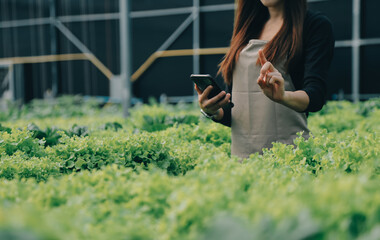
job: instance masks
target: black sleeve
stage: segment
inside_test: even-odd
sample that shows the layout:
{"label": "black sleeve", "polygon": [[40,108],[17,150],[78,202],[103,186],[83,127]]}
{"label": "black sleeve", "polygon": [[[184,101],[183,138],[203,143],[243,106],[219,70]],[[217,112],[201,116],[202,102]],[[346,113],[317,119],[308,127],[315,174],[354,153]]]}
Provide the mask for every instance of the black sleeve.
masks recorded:
{"label": "black sleeve", "polygon": [[[228,127],[231,127],[231,108],[228,104],[227,106],[223,107],[224,114],[222,119],[219,121],[214,120],[214,121],[222,124]],[[232,92],[232,87],[228,86],[225,89],[226,92],[231,94]],[[231,102],[232,100],[232,94],[231,96]]]}
{"label": "black sleeve", "polygon": [[305,66],[304,64],[303,90],[308,94],[310,101],[308,106],[305,112],[315,112],[320,110],[326,102],[327,89],[326,82],[329,69],[333,55],[334,47],[334,39],[332,25],[328,18],[322,15],[319,15],[307,24],[305,24],[305,31],[307,31],[306,38],[304,42],[304,54]]}

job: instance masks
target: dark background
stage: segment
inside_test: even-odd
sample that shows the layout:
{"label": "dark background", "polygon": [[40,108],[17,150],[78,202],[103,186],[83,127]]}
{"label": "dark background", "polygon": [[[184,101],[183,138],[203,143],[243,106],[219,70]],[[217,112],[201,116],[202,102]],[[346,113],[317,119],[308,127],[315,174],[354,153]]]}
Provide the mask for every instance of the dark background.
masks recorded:
{"label": "dark background", "polygon": [[[157,98],[163,93],[169,96],[188,96],[193,95],[193,87],[189,77],[193,70],[193,63],[192,56],[159,58],[133,85],[133,96],[146,100],[152,96]],[[133,72],[137,70],[163,43],[190,14],[179,14],[169,16],[134,18],[132,22],[133,42],[132,46]],[[118,20],[111,20],[64,23],[114,74],[118,74],[120,70],[119,63],[119,27]],[[88,61],[58,62],[58,94],[79,94],[93,96],[109,96],[110,81]],[[35,56],[51,54],[50,45],[51,29],[49,25],[13,28],[0,28],[0,58],[20,56]],[[232,10],[215,12],[201,12],[200,17],[200,48],[228,47],[232,31],[234,14]],[[329,0],[309,3],[309,9],[321,11],[329,17],[333,24],[336,42],[352,39],[352,0]],[[352,48],[348,47],[336,47],[328,82],[328,99],[335,99],[338,93],[351,94],[352,54]],[[380,73],[379,69],[380,44],[360,46],[360,94],[380,94]],[[39,0],[0,0],[0,21],[5,21],[49,17],[49,1]],[[118,0],[56,0],[56,6],[57,16],[77,15],[103,13],[118,13]],[[46,90],[51,88],[51,63],[42,63],[38,64],[25,64],[23,68],[25,99],[42,98]],[[379,18],[380,0],[366,0],[361,2],[361,39],[380,38]],[[132,0],[132,12],[172,8],[192,7],[193,0]],[[219,55],[200,56],[200,73],[208,73],[215,76],[217,71],[217,66],[223,56]],[[193,34],[192,25],[187,29],[169,49],[191,49]],[[79,50],[60,33],[56,31],[58,54],[79,53]],[[235,0],[201,0],[201,6],[220,4],[233,3]],[[218,77],[218,81],[222,84],[222,79]]]}

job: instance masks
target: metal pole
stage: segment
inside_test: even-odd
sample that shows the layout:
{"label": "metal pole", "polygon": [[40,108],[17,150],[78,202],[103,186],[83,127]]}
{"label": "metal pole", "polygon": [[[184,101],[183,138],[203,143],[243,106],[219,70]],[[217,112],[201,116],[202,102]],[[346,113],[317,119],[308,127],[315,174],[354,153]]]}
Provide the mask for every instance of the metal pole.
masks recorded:
{"label": "metal pole", "polygon": [[[200,16],[199,18],[200,12],[200,4],[199,0],[193,0],[193,15],[192,13],[193,19],[193,47],[194,51],[193,58],[193,73],[195,74],[199,74],[200,72],[200,58],[199,54],[200,44]],[[195,100],[195,96],[197,96],[197,93],[194,88],[193,93]]]}
{"label": "metal pole", "polygon": [[352,85],[353,101],[357,103],[360,99],[359,95],[360,89],[359,90],[360,84],[360,14],[361,10],[360,8],[361,4],[361,0],[353,0],[353,24],[352,33],[353,37],[352,56]]}
{"label": "metal pole", "polygon": [[121,70],[120,76],[122,80],[124,90],[123,91],[123,97],[122,101],[123,105],[123,111],[124,117],[129,117],[129,111],[131,104],[131,83],[130,79],[132,71],[131,66],[132,68],[132,60],[131,56],[132,54],[131,49],[132,51],[131,44],[132,40],[131,31],[131,20],[130,15],[131,9],[130,5],[131,0],[119,0],[120,22],[120,72]]}
{"label": "metal pole", "polygon": [[[58,93],[58,79],[57,66],[57,62],[52,62],[51,65],[51,70],[52,90],[52,97],[56,97]],[[56,56],[57,52],[57,34],[55,26],[52,23],[50,26],[50,42],[51,54]],[[56,0],[50,0],[50,9],[49,7],[50,13],[50,17],[51,23],[55,22],[56,18]]]}
{"label": "metal pole", "polygon": [[194,51],[193,60],[193,73],[195,74],[199,74],[200,70],[200,61],[199,57],[200,39],[200,31],[199,6],[199,0],[193,0],[193,47]]}
{"label": "metal pole", "polygon": [[9,65],[9,76],[8,74],[9,80],[9,88],[11,95],[11,99],[12,101],[16,101],[18,97],[22,97],[21,96],[17,96],[16,92],[16,88],[15,85],[16,85],[15,81],[14,72],[15,70],[14,65]]}

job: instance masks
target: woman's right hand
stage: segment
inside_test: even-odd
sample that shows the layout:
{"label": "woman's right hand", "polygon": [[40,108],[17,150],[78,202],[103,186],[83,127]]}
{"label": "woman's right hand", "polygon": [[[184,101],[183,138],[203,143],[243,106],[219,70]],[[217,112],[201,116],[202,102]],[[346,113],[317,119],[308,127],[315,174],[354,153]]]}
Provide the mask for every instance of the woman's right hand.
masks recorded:
{"label": "woman's right hand", "polygon": [[223,117],[223,116],[219,110],[220,109],[224,106],[230,102],[231,94],[227,93],[224,91],[221,92],[216,96],[210,99],[208,99],[208,95],[209,95],[213,88],[212,86],[208,86],[203,92],[195,85],[195,88],[198,94],[198,99],[200,107],[204,112],[210,115],[216,116],[215,119],[218,119]]}

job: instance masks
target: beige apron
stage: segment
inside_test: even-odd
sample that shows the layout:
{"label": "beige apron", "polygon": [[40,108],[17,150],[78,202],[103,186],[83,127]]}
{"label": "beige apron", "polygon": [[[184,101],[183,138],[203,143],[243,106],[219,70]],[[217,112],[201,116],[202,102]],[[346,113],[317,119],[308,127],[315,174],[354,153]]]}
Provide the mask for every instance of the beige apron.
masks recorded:
{"label": "beige apron", "polygon": [[[248,44],[241,52],[233,74],[233,86],[232,91],[233,101],[235,105],[232,109],[231,134],[232,141],[231,150],[232,155],[238,156],[244,158],[249,157],[250,154],[258,152],[262,154],[262,148],[268,148],[272,147],[272,142],[280,142],[288,144],[293,144],[293,139],[297,137],[297,132],[303,131],[305,139],[309,136],[309,131],[307,127],[307,119],[305,113],[299,113],[289,108],[274,102],[264,95],[261,89],[257,83],[257,78],[259,77],[261,66],[256,64],[258,57],[258,50],[264,47],[267,41],[261,40],[250,40]],[[282,75],[285,81],[285,91],[295,91],[290,75],[285,74],[284,61],[274,66]]]}

